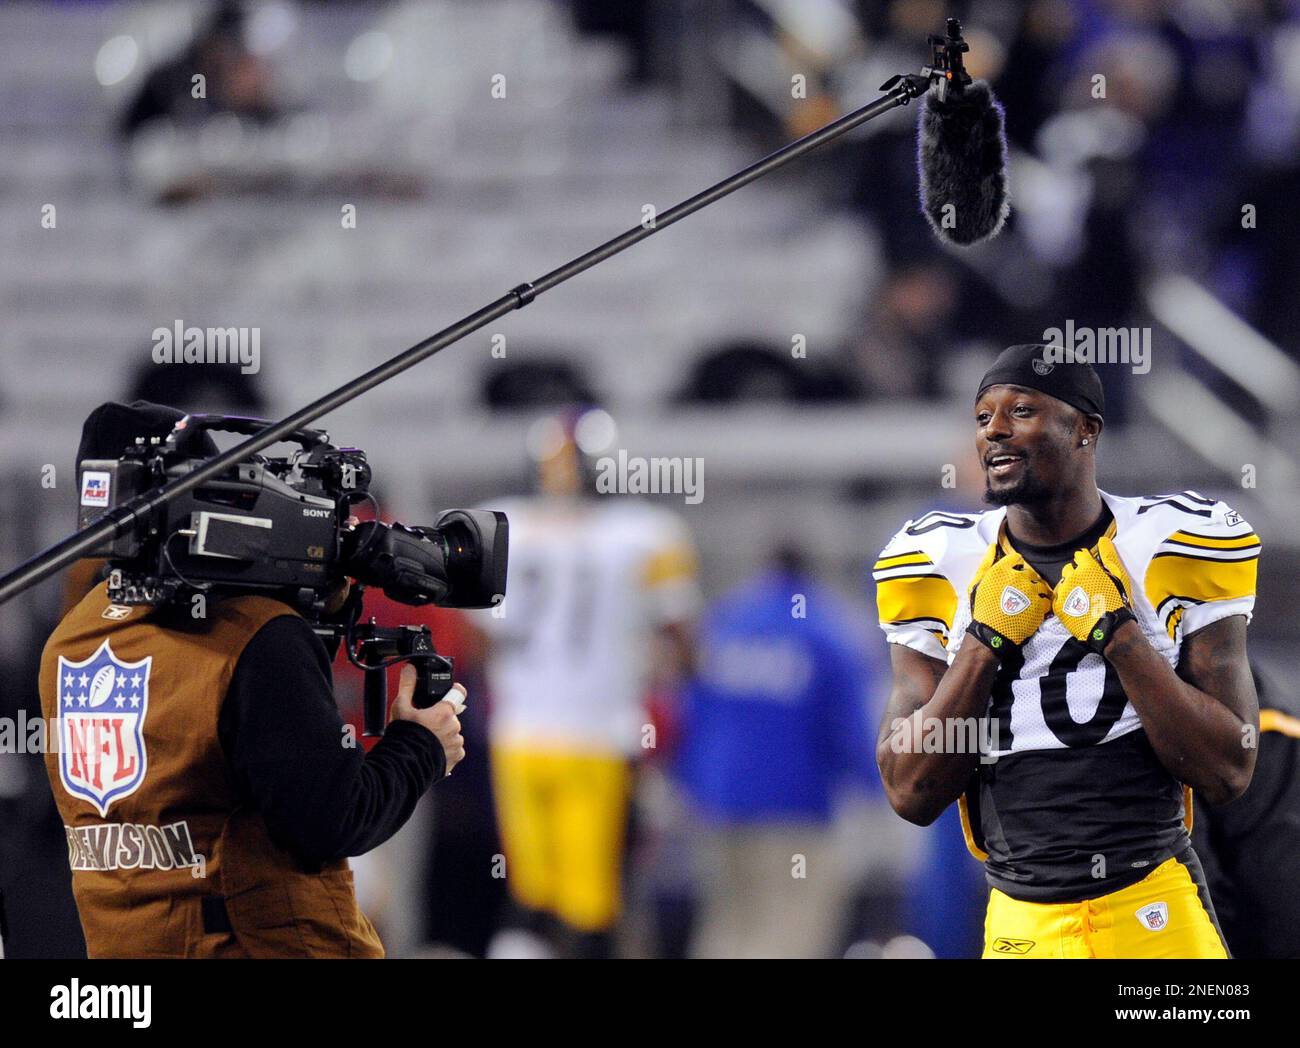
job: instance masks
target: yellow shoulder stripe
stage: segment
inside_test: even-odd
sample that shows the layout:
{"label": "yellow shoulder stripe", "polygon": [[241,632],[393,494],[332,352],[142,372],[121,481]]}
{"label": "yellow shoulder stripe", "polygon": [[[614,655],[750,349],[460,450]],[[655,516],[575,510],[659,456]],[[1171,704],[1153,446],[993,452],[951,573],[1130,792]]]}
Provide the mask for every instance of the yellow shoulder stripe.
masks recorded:
{"label": "yellow shoulder stripe", "polygon": [[1145,581],[1145,591],[1153,607],[1158,608],[1169,597],[1183,598],[1193,602],[1233,599],[1253,595],[1256,588],[1258,557],[1236,560],[1220,560],[1170,554],[1161,554],[1152,559],[1147,570]]}
{"label": "yellow shoulder stripe", "polygon": [[652,588],[674,581],[693,579],[698,571],[694,550],[688,545],[683,543],[663,548],[651,556],[647,561],[643,570],[642,579],[644,586]]}
{"label": "yellow shoulder stripe", "polygon": [[1243,549],[1259,545],[1260,541],[1257,535],[1252,532],[1246,535],[1231,537],[1216,537],[1181,531],[1172,534],[1167,541],[1203,549],[1218,550],[1228,550]]}
{"label": "yellow shoulder stripe", "polygon": [[877,605],[880,621],[884,623],[898,623],[919,620],[940,620],[950,630],[958,603],[956,591],[948,579],[939,575],[897,577],[879,581],[876,586]]}

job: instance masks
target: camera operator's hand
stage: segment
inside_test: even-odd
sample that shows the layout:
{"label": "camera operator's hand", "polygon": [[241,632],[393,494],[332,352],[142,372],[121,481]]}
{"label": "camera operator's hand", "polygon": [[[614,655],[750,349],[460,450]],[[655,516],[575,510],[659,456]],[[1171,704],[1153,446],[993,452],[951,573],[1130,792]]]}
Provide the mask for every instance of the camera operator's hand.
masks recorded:
{"label": "camera operator's hand", "polygon": [[434,734],[442,745],[446,756],[446,774],[450,775],[453,768],[465,755],[464,741],[459,720],[456,714],[456,705],[463,702],[468,693],[462,684],[454,683],[451,688],[459,690],[459,697],[448,692],[448,697],[425,709],[416,708],[412,701],[417,679],[416,669],[408,663],[402,666],[398,692],[391,706],[390,720],[408,720],[417,722]]}

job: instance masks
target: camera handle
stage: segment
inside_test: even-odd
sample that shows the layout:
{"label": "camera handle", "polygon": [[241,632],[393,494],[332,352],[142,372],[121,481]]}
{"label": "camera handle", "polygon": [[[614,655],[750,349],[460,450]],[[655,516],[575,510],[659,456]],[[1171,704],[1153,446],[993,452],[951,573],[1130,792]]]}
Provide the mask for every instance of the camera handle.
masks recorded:
{"label": "camera handle", "polygon": [[[184,435],[196,431],[205,432],[210,431],[235,433],[245,436],[253,436],[263,432],[275,423],[269,420],[251,417],[235,416],[212,413],[192,413],[179,420],[166,439],[167,448],[175,449]],[[306,449],[328,442],[328,432],[322,429],[302,427],[285,434],[282,440],[295,443]]]}
{"label": "camera handle", "polygon": [[453,683],[453,660],[436,652],[428,626],[381,627],[371,622],[350,627],[338,625],[331,628],[341,637],[350,662],[362,670],[364,675],[363,712],[363,733],[365,737],[382,737],[386,726],[388,703],[387,669],[396,664],[408,661],[416,668],[417,678],[412,702],[417,709],[429,708],[445,696]]}

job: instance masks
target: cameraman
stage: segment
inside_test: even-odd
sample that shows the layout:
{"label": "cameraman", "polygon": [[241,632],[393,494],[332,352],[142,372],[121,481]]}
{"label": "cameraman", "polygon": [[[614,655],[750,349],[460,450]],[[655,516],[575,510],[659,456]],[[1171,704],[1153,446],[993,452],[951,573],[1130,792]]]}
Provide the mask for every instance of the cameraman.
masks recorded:
{"label": "cameraman", "polygon": [[[68,839],[73,888],[90,957],[382,957],[383,945],[357,904],[347,857],[364,853],[389,839],[410,817],[420,796],[465,755],[453,703],[414,708],[415,670],[405,666],[385,737],[364,757],[334,706],[329,654],[307,621],[290,604],[255,594],[208,600],[205,615],[194,619],[191,607],[114,606],[100,582],[66,615],[46,645],[39,674],[43,714],[57,743],[46,747],[45,762]],[[78,459],[117,457],[136,436],[165,437],[182,414],[141,400],[131,405],[105,404],[85,424]],[[199,433],[185,451],[197,457],[217,453],[210,437]]]}

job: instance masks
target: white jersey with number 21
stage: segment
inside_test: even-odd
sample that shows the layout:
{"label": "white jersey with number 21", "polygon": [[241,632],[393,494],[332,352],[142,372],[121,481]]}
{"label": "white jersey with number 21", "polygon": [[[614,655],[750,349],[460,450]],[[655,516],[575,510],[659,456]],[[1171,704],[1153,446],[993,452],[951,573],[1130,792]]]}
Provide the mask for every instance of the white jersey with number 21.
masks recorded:
{"label": "white jersey with number 21", "polygon": [[645,696],[657,627],[692,616],[698,604],[694,548],[684,522],[671,511],[627,498],[573,500],[540,497],[491,503],[506,512],[511,530],[506,598],[491,614],[476,618],[490,635],[491,736],[495,744],[536,748],[636,754],[641,751]]}

